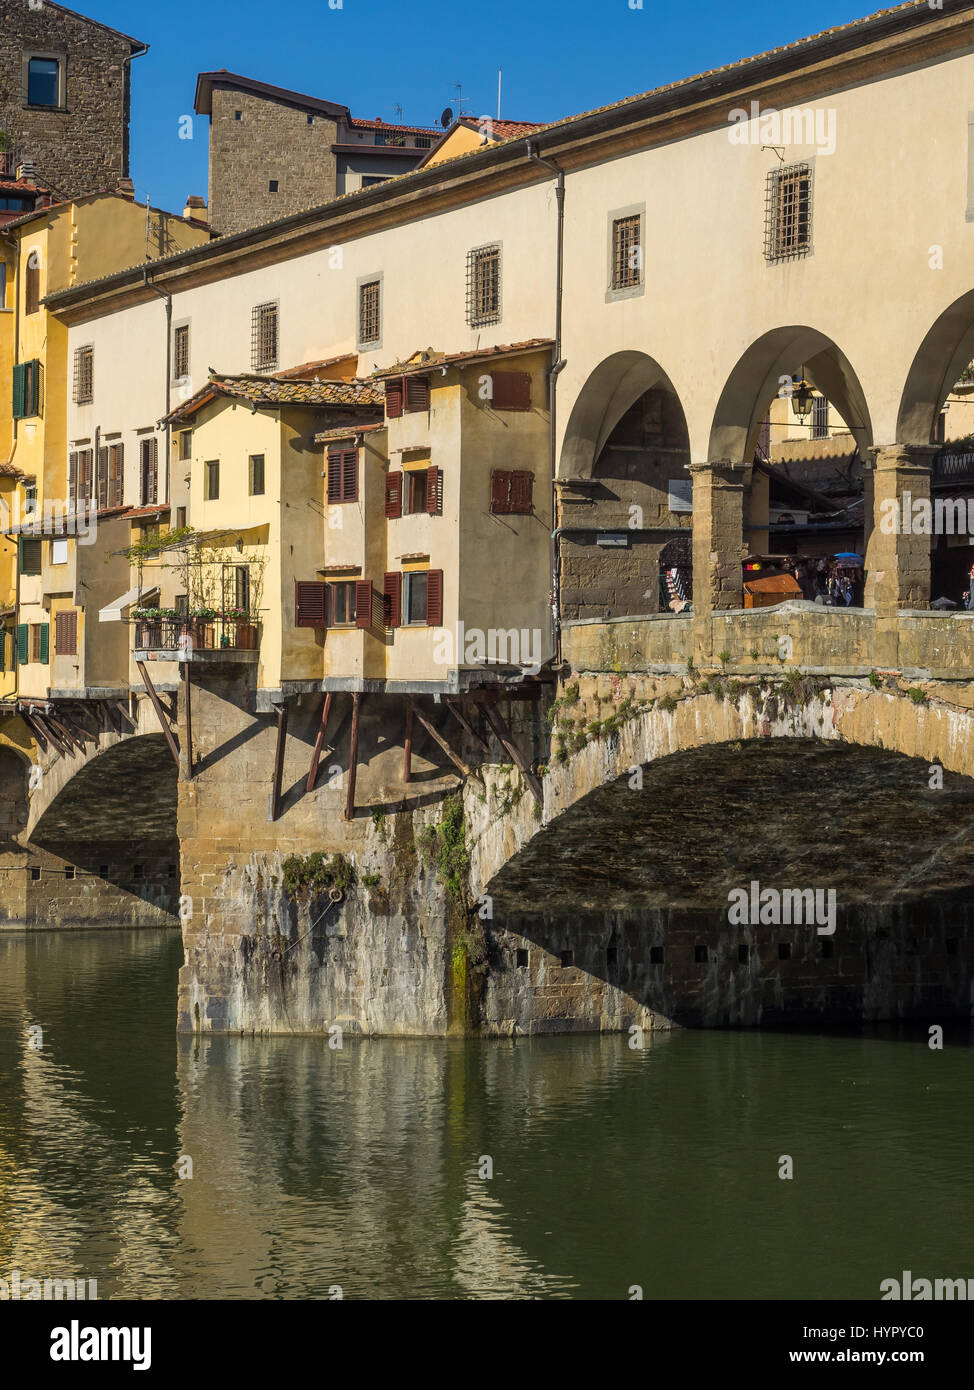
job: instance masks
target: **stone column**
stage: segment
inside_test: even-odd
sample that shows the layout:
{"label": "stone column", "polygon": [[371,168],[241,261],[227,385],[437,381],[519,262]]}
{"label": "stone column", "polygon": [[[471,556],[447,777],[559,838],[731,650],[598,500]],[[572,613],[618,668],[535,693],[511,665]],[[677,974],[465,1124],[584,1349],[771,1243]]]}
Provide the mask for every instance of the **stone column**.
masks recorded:
{"label": "stone column", "polygon": [[[871,528],[867,517],[865,605],[875,610],[877,619],[894,619],[900,609],[926,608],[930,600],[931,541],[930,502],[930,460],[937,451],[934,446],[894,446],[872,448],[872,507]],[[927,504],[921,517],[914,512],[917,501]],[[870,488],[864,488],[868,506]]]}
{"label": "stone column", "polygon": [[742,608],[742,559],[747,553],[743,533],[744,488],[750,482],[751,465],[724,460],[688,465],[693,481],[692,513],[693,597],[694,618],[703,619],[716,611]]}

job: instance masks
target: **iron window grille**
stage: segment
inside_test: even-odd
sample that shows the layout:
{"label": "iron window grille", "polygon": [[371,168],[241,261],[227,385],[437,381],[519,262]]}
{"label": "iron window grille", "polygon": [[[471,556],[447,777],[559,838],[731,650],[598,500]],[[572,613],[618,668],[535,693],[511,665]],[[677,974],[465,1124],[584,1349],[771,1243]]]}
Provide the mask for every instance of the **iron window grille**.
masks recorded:
{"label": "iron window grille", "polygon": [[617,290],[638,287],[641,282],[641,219],[639,213],[613,220],[613,246],[612,289]]}
{"label": "iron window grille", "polygon": [[266,303],[254,307],[252,317],[252,368],[257,371],[265,371],[274,369],[278,366],[279,338],[278,305],[274,303]]}
{"label": "iron window grille", "polygon": [[380,282],[376,280],[361,285],[359,291],[359,341],[363,346],[377,344],[381,338],[380,315]]}
{"label": "iron window grille", "polygon": [[466,304],[468,325],[472,327],[485,326],[498,323],[501,317],[501,252],[499,244],[475,249],[468,252]]}
{"label": "iron window grille", "polygon": [[827,398],[823,396],[815,396],[813,400],[812,433],[812,439],[819,439],[827,438],[829,433],[828,423],[829,411],[829,404]]}
{"label": "iron window grille", "polygon": [[796,163],[770,172],[767,179],[765,221],[765,256],[768,263],[807,255],[811,249],[812,209],[812,169],[809,163]]}
{"label": "iron window grille", "polygon": [[75,404],[82,404],[91,403],[93,399],[93,360],[94,352],[93,345],[85,345],[76,349],[74,355],[73,396]]}
{"label": "iron window grille", "polygon": [[179,325],[174,331],[174,364],[173,375],[176,380],[188,377],[190,369],[190,331],[188,325]]}

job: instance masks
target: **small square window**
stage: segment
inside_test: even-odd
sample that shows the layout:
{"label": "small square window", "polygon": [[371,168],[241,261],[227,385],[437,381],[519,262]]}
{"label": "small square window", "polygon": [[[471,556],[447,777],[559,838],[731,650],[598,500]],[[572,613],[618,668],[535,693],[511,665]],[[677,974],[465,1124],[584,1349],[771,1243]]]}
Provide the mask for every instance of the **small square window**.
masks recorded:
{"label": "small square window", "polygon": [[75,866],[67,865],[65,868],[65,878],[68,880],[73,880],[76,876],[76,871]]}
{"label": "small square window", "polygon": [[789,960],[791,957],[791,945],[787,942],[779,942],[778,947],[778,956],[779,960]]}
{"label": "small square window", "polygon": [[269,193],[277,193],[279,190],[279,184],[278,180],[269,180]]}
{"label": "small square window", "polygon": [[235,121],[242,121],[242,111],[236,110],[234,113],[234,117]]}
{"label": "small square window", "polygon": [[470,251],[467,258],[467,314],[468,324],[473,327],[483,326],[498,323],[501,317],[501,249],[499,245],[478,248]]}
{"label": "small square window", "polygon": [[45,58],[30,58],[28,64],[28,86],[27,99],[30,106],[57,108],[60,104],[60,64],[57,59]]}
{"label": "small square window", "polygon": [[618,948],[614,946],[610,946],[606,948],[606,965],[611,968],[617,966],[618,956]]}
{"label": "small square window", "polygon": [[749,959],[749,945],[746,943],[741,943],[738,947],[738,963],[747,963]]}
{"label": "small square window", "polygon": [[50,544],[50,562],[52,566],[66,564],[68,561],[68,543],[67,539],[53,539]]}
{"label": "small square window", "polygon": [[107,879],[110,871],[110,867],[107,863],[99,866],[98,876],[103,879]]}
{"label": "small square window", "polygon": [[664,963],[664,948],[661,946],[654,946],[650,948],[650,965],[660,965]]}
{"label": "small square window", "polygon": [[708,960],[708,950],[706,945],[695,945],[694,959],[696,964],[705,964]]}
{"label": "small square window", "polygon": [[573,966],[574,962],[574,954],[572,950],[568,950],[560,953],[560,963],[563,968],[569,968]]}
{"label": "small square window", "polygon": [[529,953],[527,949],[517,949],[516,954],[516,963],[517,967],[523,969],[528,967],[529,961]]}
{"label": "small square window", "polygon": [[642,273],[641,218],[638,213],[613,220],[612,233],[612,267],[611,288],[615,290],[636,288],[641,284]]}
{"label": "small square window", "polygon": [[834,954],[834,941],[830,938],[820,938],[820,957],[827,959],[831,959]]}
{"label": "small square window", "polygon": [[41,869],[36,866],[31,866],[31,881],[38,881],[41,877]]}

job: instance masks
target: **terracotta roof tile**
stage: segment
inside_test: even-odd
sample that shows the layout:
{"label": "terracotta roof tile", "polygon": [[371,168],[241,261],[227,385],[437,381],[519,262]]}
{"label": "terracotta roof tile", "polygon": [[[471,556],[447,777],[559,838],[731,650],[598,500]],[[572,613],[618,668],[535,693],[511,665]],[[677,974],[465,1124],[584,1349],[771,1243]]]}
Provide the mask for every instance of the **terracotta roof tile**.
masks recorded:
{"label": "terracotta roof tile", "polygon": [[348,408],[381,408],[383,400],[382,392],[368,380],[335,380],[307,381],[268,376],[242,374],[211,377],[207,384],[165,418],[167,423],[188,417],[211,400],[220,396],[248,401],[256,407],[270,407],[286,405],[324,406],[340,406]]}
{"label": "terracotta roof tile", "polygon": [[475,349],[449,354],[429,348],[414,353],[411,357],[400,362],[377,370],[372,375],[373,379],[380,380],[389,377],[425,372],[440,367],[474,363],[498,357],[516,355],[528,352],[553,348],[553,339],[536,338],[505,345],[499,345],[491,348]]}
{"label": "terracotta roof tile", "polygon": [[340,439],[349,439],[361,434],[365,434],[387,429],[384,421],[370,423],[345,425],[319,432],[315,436],[315,443],[323,443]]}

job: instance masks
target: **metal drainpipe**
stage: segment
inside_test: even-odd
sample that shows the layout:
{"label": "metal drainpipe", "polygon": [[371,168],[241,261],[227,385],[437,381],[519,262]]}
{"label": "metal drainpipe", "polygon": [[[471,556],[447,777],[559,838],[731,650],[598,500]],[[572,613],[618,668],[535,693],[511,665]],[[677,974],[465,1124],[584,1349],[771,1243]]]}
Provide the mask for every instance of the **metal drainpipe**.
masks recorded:
{"label": "metal drainpipe", "polygon": [[[149,45],[137,40],[139,45],[137,50],[132,52],[122,60],[124,88],[126,99],[126,108],[130,117],[131,85],[131,64],[134,59],[145,55],[148,51]],[[125,131],[122,178],[128,178],[130,166],[130,141],[129,124],[127,120]]]}
{"label": "metal drainpipe", "polygon": [[553,352],[554,360],[548,374],[549,396],[549,450],[551,529],[550,551],[551,600],[553,655],[556,664],[561,665],[560,583],[558,539],[558,502],[556,485],[557,465],[556,439],[557,427],[557,379],[566,364],[562,357],[563,315],[565,174],[562,168],[538,154],[529,139],[525,144],[529,157],[557,175],[556,190],[557,220],[555,340]]}
{"label": "metal drainpipe", "polygon": [[144,285],[166,301],[166,371],[165,394],[166,403],[165,448],[165,467],[166,501],[171,507],[170,482],[171,454],[171,426],[168,420],[171,407],[172,327],[172,295],[157,287],[149,280],[147,264],[144,268]]}

